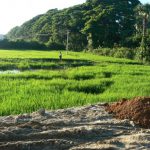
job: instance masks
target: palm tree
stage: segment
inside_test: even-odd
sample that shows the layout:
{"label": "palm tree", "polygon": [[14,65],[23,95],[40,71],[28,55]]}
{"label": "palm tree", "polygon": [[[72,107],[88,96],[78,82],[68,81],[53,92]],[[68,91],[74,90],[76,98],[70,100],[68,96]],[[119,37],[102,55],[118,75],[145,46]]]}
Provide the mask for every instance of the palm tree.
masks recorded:
{"label": "palm tree", "polygon": [[137,14],[141,19],[142,17],[142,23],[143,21],[142,26],[142,38],[140,48],[140,60],[141,58],[143,62],[148,61],[150,61],[150,53],[148,49],[147,50],[147,45],[146,41],[147,41],[146,37],[147,33],[147,26],[148,20],[150,17],[150,4],[143,4],[145,5],[139,4],[141,5],[138,5],[136,9]]}
{"label": "palm tree", "polygon": [[143,30],[142,35],[145,36],[146,36],[147,26],[148,20],[150,16],[150,4],[141,5],[141,4],[137,6],[137,11],[139,16],[142,17],[143,21],[143,26],[142,24]]}

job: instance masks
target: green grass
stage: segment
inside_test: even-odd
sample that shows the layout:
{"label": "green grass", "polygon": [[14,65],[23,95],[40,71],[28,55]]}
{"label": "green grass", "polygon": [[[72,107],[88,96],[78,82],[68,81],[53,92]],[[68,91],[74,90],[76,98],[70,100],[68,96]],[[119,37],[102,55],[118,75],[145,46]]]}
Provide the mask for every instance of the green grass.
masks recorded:
{"label": "green grass", "polygon": [[7,70],[18,69],[22,71],[17,74],[10,73],[0,74],[0,115],[4,115],[17,114],[31,112],[35,111],[41,108],[52,109],[66,108],[68,107],[79,106],[101,102],[111,102],[116,101],[123,98],[131,98],[137,96],[150,96],[150,66],[145,66],[135,61],[131,60],[100,56],[88,53],[84,53],[70,52],[67,54],[63,51],[63,61],[58,61],[59,52],[55,51],[51,52],[45,51],[30,51],[0,50],[0,70]]}

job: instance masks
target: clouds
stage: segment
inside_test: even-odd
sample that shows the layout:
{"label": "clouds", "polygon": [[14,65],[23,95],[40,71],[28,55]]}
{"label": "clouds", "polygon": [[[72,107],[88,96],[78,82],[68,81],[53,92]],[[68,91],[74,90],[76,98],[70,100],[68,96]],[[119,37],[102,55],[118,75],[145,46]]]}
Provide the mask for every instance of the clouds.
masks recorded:
{"label": "clouds", "polygon": [[47,12],[50,9],[56,8],[60,9],[78,4],[85,2],[87,0],[0,0],[0,33],[4,34],[8,32],[11,28],[15,26],[20,25],[26,21],[37,15]]}
{"label": "clouds", "polygon": [[145,4],[146,3],[150,3],[150,1],[148,0],[140,0],[141,3]]}

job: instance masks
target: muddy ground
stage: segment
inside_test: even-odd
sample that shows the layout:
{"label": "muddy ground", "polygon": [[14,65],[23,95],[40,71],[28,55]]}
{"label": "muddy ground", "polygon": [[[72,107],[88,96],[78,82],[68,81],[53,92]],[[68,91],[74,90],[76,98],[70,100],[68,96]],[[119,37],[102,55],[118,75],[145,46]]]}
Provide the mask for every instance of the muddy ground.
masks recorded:
{"label": "muddy ground", "polygon": [[39,111],[31,114],[26,114],[18,116],[14,116],[0,117],[0,150],[97,150],[95,149],[104,150],[131,149],[146,150],[150,149],[150,129],[144,129],[137,126],[131,121],[127,120],[123,120],[115,119],[112,115],[107,113],[103,104],[97,104],[84,107],[66,109],[62,110],[52,111],[46,111],[45,114],[43,109]]}

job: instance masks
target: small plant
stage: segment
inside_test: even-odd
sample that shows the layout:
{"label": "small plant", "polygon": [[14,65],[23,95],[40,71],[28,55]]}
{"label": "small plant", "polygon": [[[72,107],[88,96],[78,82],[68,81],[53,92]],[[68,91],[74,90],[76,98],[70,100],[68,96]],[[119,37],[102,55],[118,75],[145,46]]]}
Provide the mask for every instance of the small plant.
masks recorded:
{"label": "small plant", "polygon": [[26,61],[21,61],[18,65],[18,69],[21,70],[29,70],[30,68],[30,66],[28,62]]}

